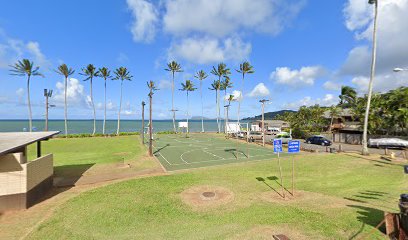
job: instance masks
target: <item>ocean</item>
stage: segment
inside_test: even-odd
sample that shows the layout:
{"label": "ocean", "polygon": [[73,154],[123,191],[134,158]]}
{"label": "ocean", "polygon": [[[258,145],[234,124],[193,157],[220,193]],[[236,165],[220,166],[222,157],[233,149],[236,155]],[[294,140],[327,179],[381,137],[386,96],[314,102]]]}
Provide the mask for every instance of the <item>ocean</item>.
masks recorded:
{"label": "ocean", "polygon": [[[93,120],[68,120],[68,134],[88,133],[92,133],[93,129]],[[28,120],[0,120],[0,132],[11,132],[28,131]],[[142,124],[142,120],[121,120],[120,127],[120,132],[140,132]],[[153,132],[170,131],[173,129],[172,120],[153,120]],[[59,131],[64,132],[64,120],[49,120],[49,131]],[[217,131],[217,124],[216,120],[204,120],[204,131],[213,132]],[[106,120],[106,133],[116,133],[117,124],[117,120]],[[201,120],[189,120],[190,132],[201,132]],[[43,131],[45,124],[44,120],[33,120],[33,131]],[[102,133],[103,120],[96,120],[96,129],[97,133]],[[185,120],[177,120],[177,122],[185,122]],[[145,126],[147,126],[148,122],[146,119]]]}

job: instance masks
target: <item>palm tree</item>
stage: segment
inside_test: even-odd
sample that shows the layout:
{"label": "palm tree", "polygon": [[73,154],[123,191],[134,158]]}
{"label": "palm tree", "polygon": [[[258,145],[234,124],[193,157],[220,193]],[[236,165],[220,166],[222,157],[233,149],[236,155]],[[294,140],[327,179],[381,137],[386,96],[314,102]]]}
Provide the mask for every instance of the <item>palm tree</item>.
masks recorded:
{"label": "palm tree", "polygon": [[90,93],[91,103],[93,110],[93,115],[94,119],[93,124],[93,131],[92,135],[95,135],[96,129],[96,114],[95,107],[93,99],[93,91],[92,84],[93,78],[98,76],[98,71],[96,71],[96,69],[93,64],[88,64],[86,68],[82,68],[82,72],[84,72],[79,74],[87,77],[83,80],[85,81],[90,81]]}
{"label": "palm tree", "polygon": [[214,80],[212,84],[211,83],[211,88],[208,89],[213,90],[217,91],[216,92],[216,99],[217,115],[217,119],[218,133],[222,132],[221,131],[220,125],[219,122],[220,111],[219,100],[219,92],[221,89],[221,81],[219,80]]}
{"label": "palm tree", "polygon": [[134,76],[131,76],[129,71],[124,67],[120,67],[114,71],[115,77],[113,80],[121,80],[120,97],[120,102],[118,114],[117,130],[116,134],[119,135],[120,129],[120,116],[122,103],[122,99],[123,81],[126,80],[131,81],[131,78]]}
{"label": "palm tree", "polygon": [[186,82],[185,83],[181,83],[182,88],[179,90],[184,91],[186,91],[187,99],[187,135],[189,131],[189,124],[188,126],[189,116],[189,92],[195,91],[198,88],[195,88],[193,82],[190,80],[186,80]]}
{"label": "palm tree", "polygon": [[248,61],[244,61],[241,65],[240,63],[240,69],[236,71],[242,74],[242,83],[241,92],[241,96],[238,103],[238,123],[239,125],[240,117],[240,108],[243,95],[244,85],[245,76],[246,74],[250,74],[254,73],[254,71],[253,67]]}
{"label": "palm tree", "polygon": [[341,94],[339,95],[340,101],[339,105],[344,108],[348,107],[352,107],[356,100],[357,94],[356,90],[353,88],[349,86],[342,86],[341,89]]}
{"label": "palm tree", "polygon": [[172,107],[171,111],[173,112],[173,131],[176,132],[175,115],[174,102],[174,80],[175,72],[182,72],[181,66],[175,61],[173,61],[167,64],[168,68],[164,69],[167,71],[172,72]]}
{"label": "palm tree", "polygon": [[[229,80],[229,76],[231,73],[229,68],[227,68],[226,64],[222,63],[219,63],[217,66],[217,68],[213,66],[213,68],[211,72],[214,75],[218,77],[218,81],[221,83],[221,88],[218,90],[223,90],[223,86],[221,82],[221,78],[224,78],[225,80]],[[225,99],[224,102],[225,104]],[[219,128],[220,130],[220,127]]]}
{"label": "palm tree", "polygon": [[225,131],[228,135],[227,127],[228,129],[229,113],[229,107],[231,106],[231,102],[234,101],[234,95],[232,95],[230,94],[227,99],[228,103],[225,107],[226,107],[226,120],[225,127]]}
{"label": "palm tree", "polygon": [[199,70],[201,71],[198,71],[196,75],[194,77],[198,79],[199,79],[200,83],[200,90],[201,106],[202,113],[201,118],[202,128],[202,132],[204,132],[203,115],[203,108],[202,91],[202,83],[204,79],[208,77],[208,76],[203,70]]}
{"label": "palm tree", "polygon": [[157,90],[157,89],[154,82],[153,81],[149,81],[148,83],[147,81],[147,85],[149,89],[150,90],[148,95],[149,97],[150,103],[150,107],[149,112],[150,110],[149,123],[149,156],[153,156],[153,149],[152,142],[153,138],[152,137],[152,98],[155,90]]}
{"label": "palm tree", "polygon": [[68,77],[73,74],[74,74],[75,70],[74,70],[66,65],[67,64],[61,64],[55,71],[59,74],[64,76],[64,114],[65,132],[66,137],[68,133],[67,118],[67,87]]}
{"label": "palm tree", "polygon": [[[224,81],[221,82],[221,90],[224,90],[224,106],[227,99],[227,90],[228,88],[232,88],[233,86],[231,81],[229,77],[225,77]],[[225,124],[227,124],[225,120],[224,121],[224,130],[226,133],[226,129],[227,125]],[[224,107],[224,118],[227,118],[225,109]]]}
{"label": "palm tree", "polygon": [[24,59],[20,61],[19,61],[13,65],[9,66],[13,69],[9,70],[11,71],[11,75],[20,76],[27,76],[27,101],[29,113],[29,125],[30,133],[32,130],[32,115],[30,97],[30,80],[31,76],[43,76],[39,71],[39,67],[34,67],[34,64],[31,60],[31,63],[28,59]]}
{"label": "palm tree", "polygon": [[329,112],[331,119],[329,128],[329,132],[331,132],[334,118],[339,116],[340,114],[340,109],[336,106],[334,105],[330,107]]}
{"label": "palm tree", "polygon": [[369,154],[368,150],[367,141],[368,122],[370,107],[373,84],[375,74],[376,60],[376,52],[377,44],[376,40],[377,36],[377,28],[378,6],[378,0],[370,0],[368,4],[374,4],[374,14],[373,35],[373,40],[372,53],[371,70],[370,79],[368,89],[367,103],[366,108],[364,120],[363,133],[362,145],[363,145],[362,153],[363,155],[367,155]]}
{"label": "palm tree", "polygon": [[104,79],[104,113],[103,130],[103,134],[105,134],[106,124],[106,96],[107,80],[112,78],[113,77],[109,74],[111,73],[109,69],[105,67],[102,67],[101,69],[100,67],[97,73],[98,75],[96,76],[101,77]]}

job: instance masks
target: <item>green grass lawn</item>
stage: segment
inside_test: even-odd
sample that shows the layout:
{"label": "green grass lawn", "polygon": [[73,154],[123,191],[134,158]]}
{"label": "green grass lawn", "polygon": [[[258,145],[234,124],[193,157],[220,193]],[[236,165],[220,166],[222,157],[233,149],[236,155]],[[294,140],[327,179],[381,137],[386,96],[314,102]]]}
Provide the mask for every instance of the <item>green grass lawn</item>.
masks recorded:
{"label": "green grass lawn", "polygon": [[[270,239],[269,232],[286,234],[292,239],[351,239],[366,233],[382,220],[384,211],[398,211],[397,205],[399,194],[407,190],[406,178],[404,178],[402,166],[385,161],[364,159],[359,157],[340,154],[308,154],[296,156],[296,189],[303,191],[296,200],[280,201],[268,201],[268,196],[274,198],[280,189],[276,179],[278,175],[277,160],[244,163],[199,169],[187,172],[163,176],[132,180],[111,185],[86,192],[70,200],[58,208],[52,216],[29,235],[29,239]],[[234,193],[234,199],[230,203],[214,208],[198,211],[182,201],[180,193],[191,187],[202,185],[225,187]],[[285,186],[290,190],[291,158],[282,158]],[[378,232],[366,239],[383,239]],[[259,181],[260,177],[266,181]]]}
{"label": "green grass lawn", "polygon": [[[53,153],[54,157],[54,171],[57,176],[64,175],[77,175],[96,165],[102,165],[139,160],[145,152],[145,147],[141,145],[139,136],[120,136],[118,137],[97,137],[75,138],[57,138],[42,142],[42,154]],[[36,159],[36,145],[34,144],[29,146],[28,153],[29,159]],[[152,162],[151,161],[142,163],[147,166],[140,166],[141,168],[150,167]]]}

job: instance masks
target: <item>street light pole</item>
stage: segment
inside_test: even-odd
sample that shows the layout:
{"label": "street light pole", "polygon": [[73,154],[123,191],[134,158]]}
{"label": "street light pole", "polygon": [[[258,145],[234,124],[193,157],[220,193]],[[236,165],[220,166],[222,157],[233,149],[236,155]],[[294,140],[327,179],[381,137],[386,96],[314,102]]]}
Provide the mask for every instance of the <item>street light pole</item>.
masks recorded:
{"label": "street light pole", "polygon": [[368,3],[370,4],[374,4],[374,17],[373,36],[372,57],[370,78],[368,90],[367,103],[365,114],[364,122],[363,135],[362,143],[363,147],[362,152],[363,155],[368,155],[369,153],[368,151],[367,140],[368,122],[370,107],[372,93],[374,77],[375,76],[376,56],[376,52],[377,44],[376,40],[377,34],[377,27],[378,5],[378,0],[369,0]]}
{"label": "street light pole", "polygon": [[[45,105],[45,131],[48,131],[48,114],[50,105],[49,104],[49,100],[48,100],[52,95],[53,90],[44,89]],[[53,107],[56,105],[51,105],[51,107]]]}
{"label": "street light pole", "polygon": [[144,111],[146,103],[143,101],[142,102],[142,134],[141,132],[142,136],[142,144],[144,144],[144,135],[145,125],[144,121],[145,119],[144,115]]}
{"label": "street light pole", "polygon": [[265,146],[265,135],[264,120],[264,108],[265,102],[267,102],[270,100],[264,99],[263,99],[258,102],[261,102],[262,106],[262,136],[263,146]]}

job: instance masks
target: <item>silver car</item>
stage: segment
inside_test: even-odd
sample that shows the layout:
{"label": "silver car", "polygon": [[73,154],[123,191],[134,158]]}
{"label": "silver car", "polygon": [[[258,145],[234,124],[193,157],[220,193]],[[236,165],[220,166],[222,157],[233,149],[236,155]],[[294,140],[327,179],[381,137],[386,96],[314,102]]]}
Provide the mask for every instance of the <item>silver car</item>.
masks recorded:
{"label": "silver car", "polygon": [[256,140],[262,140],[263,138],[262,132],[256,132],[253,131],[249,132],[249,134],[248,139],[253,142]]}

